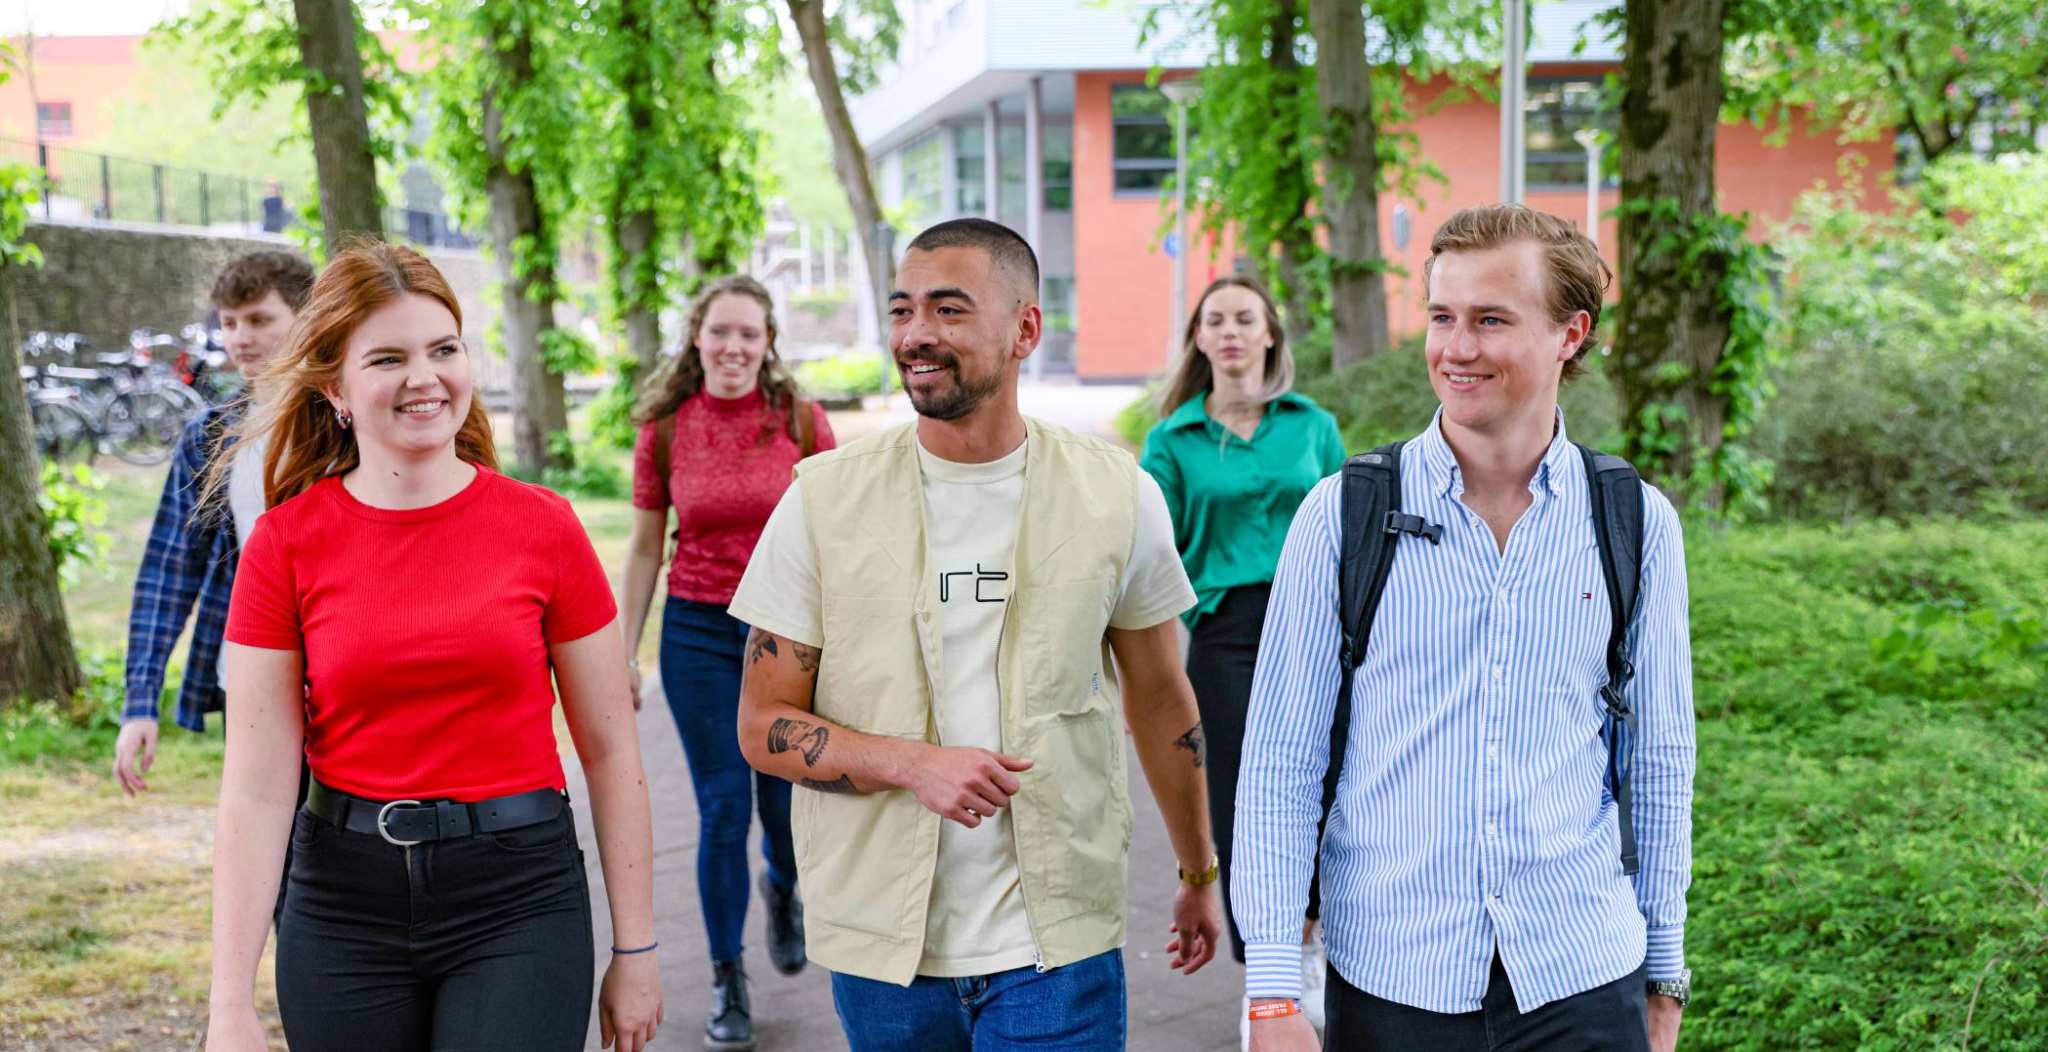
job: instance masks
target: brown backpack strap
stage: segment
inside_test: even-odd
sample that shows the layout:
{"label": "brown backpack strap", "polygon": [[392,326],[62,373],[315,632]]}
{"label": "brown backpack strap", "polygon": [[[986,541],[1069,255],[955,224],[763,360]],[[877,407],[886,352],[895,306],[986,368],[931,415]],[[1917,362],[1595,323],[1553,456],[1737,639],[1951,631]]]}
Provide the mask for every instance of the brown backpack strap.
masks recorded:
{"label": "brown backpack strap", "polygon": [[653,455],[657,473],[665,490],[669,485],[672,448],[675,425],[675,414],[659,417],[655,422]]}
{"label": "brown backpack strap", "polygon": [[801,457],[808,457],[816,452],[816,439],[813,403],[805,399],[799,397],[792,399],[792,422]]}

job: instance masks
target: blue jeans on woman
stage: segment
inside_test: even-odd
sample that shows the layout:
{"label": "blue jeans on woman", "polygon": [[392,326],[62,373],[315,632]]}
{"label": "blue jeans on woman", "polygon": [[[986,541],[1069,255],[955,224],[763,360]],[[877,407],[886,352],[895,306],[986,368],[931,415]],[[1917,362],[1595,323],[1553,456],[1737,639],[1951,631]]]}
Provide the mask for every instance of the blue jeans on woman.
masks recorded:
{"label": "blue jeans on woman", "polygon": [[742,931],[749,903],[747,840],[756,807],[763,827],[762,849],[769,883],[781,890],[794,888],[797,878],[790,827],[791,785],[787,781],[751,770],[738,747],[737,709],[748,626],[729,615],[725,606],[669,597],[665,605],[660,651],[662,685],[680,735],[700,815],[697,867],[698,893],[713,961],[734,961],[742,956]]}
{"label": "blue jeans on woman", "polygon": [[835,1007],[852,1052],[894,1052],[913,1048],[921,1052],[1048,1052],[1114,1052],[1125,1047],[1127,1032],[1126,980],[1121,950],[1112,950],[1040,973],[1032,965],[983,976],[960,978],[915,977],[908,987],[836,972],[831,975]]}

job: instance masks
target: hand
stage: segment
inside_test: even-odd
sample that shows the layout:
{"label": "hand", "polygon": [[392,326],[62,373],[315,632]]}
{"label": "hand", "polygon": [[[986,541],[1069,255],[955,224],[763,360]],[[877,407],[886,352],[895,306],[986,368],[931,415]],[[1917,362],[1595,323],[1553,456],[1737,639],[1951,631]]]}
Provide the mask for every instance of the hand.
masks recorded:
{"label": "hand", "polygon": [[1031,769],[1033,761],[972,747],[947,747],[922,744],[903,767],[909,777],[903,787],[911,790],[924,807],[943,817],[973,829],[1007,803],[1022,785],[1013,773]]}
{"label": "hand", "polygon": [[210,1007],[204,1046],[206,1052],[268,1052],[269,1046],[267,1036],[252,1004],[234,1008]]}
{"label": "hand", "polygon": [[651,951],[646,953],[613,956],[603,979],[598,1000],[601,1047],[610,1048],[616,1039],[618,1052],[640,1052],[650,1044],[664,1017],[664,1007],[657,961]]}
{"label": "hand", "polygon": [[148,788],[144,775],[152,767],[159,736],[159,725],[157,719],[135,718],[123,722],[118,734],[113,770],[117,783],[131,797]]}
{"label": "hand", "polygon": [[628,665],[630,692],[633,708],[637,712],[641,710],[643,702],[641,691],[642,683],[642,674],[637,665]]}
{"label": "hand", "polygon": [[1253,1021],[1250,1025],[1250,1052],[1319,1052],[1322,1046],[1307,1015],[1298,1013],[1274,1019]]}
{"label": "hand", "polygon": [[1176,937],[1164,948],[1174,957],[1169,966],[1187,976],[1195,973],[1214,957],[1224,929],[1223,913],[1218,886],[1214,883],[1197,887],[1181,881],[1177,890],[1170,932]]}
{"label": "hand", "polygon": [[1675,998],[1651,994],[1647,999],[1647,1014],[1649,1041],[1652,1052],[1675,1052],[1680,1026],[1682,1007]]}

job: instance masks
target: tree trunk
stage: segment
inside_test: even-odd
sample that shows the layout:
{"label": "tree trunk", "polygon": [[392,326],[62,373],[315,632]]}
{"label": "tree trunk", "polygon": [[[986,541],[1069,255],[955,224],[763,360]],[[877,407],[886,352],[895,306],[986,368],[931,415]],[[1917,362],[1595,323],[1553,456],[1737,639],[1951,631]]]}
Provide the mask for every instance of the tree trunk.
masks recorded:
{"label": "tree trunk", "polygon": [[1623,453],[1680,501],[1697,462],[1714,454],[1721,442],[1727,402],[1709,388],[1730,333],[1730,314],[1717,296],[1726,262],[1712,252],[1687,266],[1672,245],[1690,245],[1700,224],[1715,217],[1715,136],[1723,95],[1723,21],[1726,0],[1628,0],[1622,82],[1625,86],[1619,128],[1622,210],[1619,229],[1621,307],[1612,369],[1627,434]]}
{"label": "tree trunk", "polygon": [[[56,568],[49,546],[45,515],[38,501],[41,491],[40,462],[34,451],[25,390],[17,379],[20,361],[14,341],[0,341],[0,711],[21,700],[69,699],[83,684],[70,633]],[[11,283],[12,276],[0,272],[0,279]]]}
{"label": "tree trunk", "polygon": [[547,466],[566,466],[567,459],[550,453],[549,435],[567,430],[566,407],[562,378],[548,368],[542,353],[544,334],[554,326],[557,262],[550,253],[533,246],[552,246],[533,173],[529,168],[512,169],[508,161],[503,98],[514,95],[534,78],[532,41],[525,26],[516,20],[490,20],[488,45],[497,61],[482,96],[481,130],[488,162],[485,185],[489,206],[489,229],[502,295],[501,327],[511,371],[515,462],[523,473],[536,477]]}
{"label": "tree trunk", "polygon": [[1388,318],[1378,226],[1379,165],[1370,67],[1366,57],[1363,6],[1356,0],[1309,0],[1311,32],[1317,43],[1317,86],[1328,135],[1322,212],[1327,226],[1331,266],[1332,366],[1333,370],[1383,351],[1388,345]]}
{"label": "tree trunk", "polygon": [[324,245],[331,256],[347,235],[383,236],[374,154],[371,150],[364,97],[362,63],[357,41],[358,20],[353,0],[293,0],[302,60],[308,69],[335,87],[332,91],[305,91],[317,172]]}
{"label": "tree trunk", "polygon": [[[652,78],[647,62],[655,60],[652,55],[636,55],[627,73],[628,82],[621,85],[628,138],[627,159],[618,173],[613,220],[613,283],[619,298],[618,306],[629,352],[636,363],[637,377],[648,377],[659,360],[660,342],[658,314],[662,305],[659,281],[660,260],[655,256],[659,225],[652,204],[628,204],[639,181],[645,178],[645,160],[655,119],[648,100]],[[651,48],[652,35],[645,0],[625,0],[620,6],[619,31],[622,39],[642,48]]]}
{"label": "tree trunk", "polygon": [[[872,300],[878,319],[886,317],[888,296],[894,284],[893,233],[884,220],[875,193],[864,148],[860,143],[848,110],[831,50],[822,0],[787,0],[792,19],[798,29],[810,74],[832,142],[835,170],[844,188],[863,249]],[[885,389],[894,371],[892,365],[883,370]]]}
{"label": "tree trunk", "polygon": [[[1304,267],[1318,249],[1312,237],[1290,238],[1268,249],[1277,252],[1276,269],[1287,345],[1298,354],[1314,331],[1314,319],[1317,308],[1316,292]],[[1275,153],[1284,159],[1300,156],[1299,127],[1293,116],[1300,111],[1295,93],[1298,83],[1299,62],[1295,52],[1298,10],[1295,0],[1278,0],[1273,9],[1269,62],[1278,76],[1284,94],[1274,100],[1274,112],[1281,114]],[[1284,167],[1279,192],[1290,197],[1292,215],[1305,216],[1312,198],[1315,173],[1305,164]]]}

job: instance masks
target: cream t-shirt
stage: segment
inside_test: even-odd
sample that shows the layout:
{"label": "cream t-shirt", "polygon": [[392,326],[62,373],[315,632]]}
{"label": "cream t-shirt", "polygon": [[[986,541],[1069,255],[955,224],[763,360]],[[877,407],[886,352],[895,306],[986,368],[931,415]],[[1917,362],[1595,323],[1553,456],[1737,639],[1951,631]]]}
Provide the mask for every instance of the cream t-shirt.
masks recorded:
{"label": "cream t-shirt", "polygon": [[[266,511],[263,471],[267,442],[260,440],[244,440],[234,445],[225,490],[238,546],[247,542],[253,532],[255,521]],[[227,650],[223,647],[219,662],[218,682],[225,690]]]}
{"label": "cream t-shirt", "polygon": [[[941,744],[1002,751],[1001,704],[995,660],[1011,585],[1009,571],[1024,490],[1025,444],[993,463],[960,464],[935,457],[920,447],[931,580],[926,583],[940,607],[943,682],[932,713]],[[972,829],[943,820],[920,975],[943,977],[979,976],[1029,965],[1036,955],[1020,888],[1008,807]],[[733,617],[811,647],[823,645],[816,553],[808,530],[800,486],[790,486],[770,517],[730,607]],[[1137,472],[1137,532],[1110,621],[1112,628],[1147,628],[1171,619],[1196,602],[1174,544],[1170,514],[1155,480]]]}

